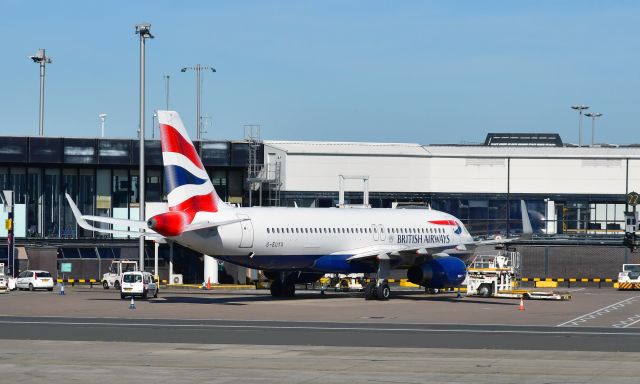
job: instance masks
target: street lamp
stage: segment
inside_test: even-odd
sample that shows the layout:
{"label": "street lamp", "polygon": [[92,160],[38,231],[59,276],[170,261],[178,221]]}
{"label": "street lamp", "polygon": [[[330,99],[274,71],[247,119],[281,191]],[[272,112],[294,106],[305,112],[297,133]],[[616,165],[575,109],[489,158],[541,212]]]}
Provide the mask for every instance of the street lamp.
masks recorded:
{"label": "street lamp", "polygon": [[105,120],[108,114],[102,113],[97,116],[100,118],[101,126],[101,137],[104,138],[104,134]]}
{"label": "street lamp", "polygon": [[[140,87],[139,91],[140,95],[139,116],[139,178],[138,182],[139,188],[139,220],[143,222],[146,221],[145,214],[145,181],[144,155],[145,133],[144,131],[145,125],[145,40],[154,38],[150,31],[151,24],[147,23],[142,23],[135,26],[135,33],[139,35],[140,49]],[[139,248],[140,270],[144,272],[144,258],[145,254],[144,247],[144,234],[139,237]],[[140,232],[145,233],[141,227]],[[158,271],[153,272],[157,274]]]}
{"label": "street lamp", "polygon": [[196,129],[197,133],[196,136],[197,140],[201,140],[202,133],[201,114],[201,91],[201,71],[205,70],[205,71],[209,70],[214,73],[216,72],[216,69],[212,67],[202,66],[198,64],[194,67],[185,67],[181,69],[181,72],[185,72],[188,70],[192,70],[196,72],[196,85],[197,83],[196,92]]}
{"label": "street lamp", "polygon": [[596,119],[602,116],[604,114],[595,112],[588,112],[590,113],[585,113],[585,116],[593,118],[592,119],[592,135],[591,145],[593,146],[595,143],[595,123]]}
{"label": "street lamp", "polygon": [[571,106],[572,109],[580,111],[579,112],[579,145],[581,148],[582,144],[582,111],[588,109],[589,107],[590,106],[580,105],[574,105],[576,106]]}
{"label": "street lamp", "polygon": [[52,59],[45,54],[45,49],[38,49],[35,55],[29,57],[33,62],[39,64],[40,74],[40,87],[39,122],[39,136],[44,136],[44,97],[45,75],[45,68],[46,64],[52,63]]}

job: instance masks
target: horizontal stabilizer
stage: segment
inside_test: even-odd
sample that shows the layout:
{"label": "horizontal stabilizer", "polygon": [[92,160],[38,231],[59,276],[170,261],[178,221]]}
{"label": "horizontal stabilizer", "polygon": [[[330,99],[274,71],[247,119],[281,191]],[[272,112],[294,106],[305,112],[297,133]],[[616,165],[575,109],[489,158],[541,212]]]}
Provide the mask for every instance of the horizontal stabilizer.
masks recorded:
{"label": "horizontal stabilizer", "polygon": [[229,219],[231,220],[226,220],[211,222],[205,222],[189,224],[184,228],[183,232],[201,230],[199,229],[211,228],[237,223],[250,219]]}
{"label": "horizontal stabilizer", "polygon": [[71,208],[77,223],[81,228],[102,233],[106,233],[122,235],[126,235],[132,237],[139,237],[143,235],[150,238],[162,238],[162,236],[156,233],[116,230],[95,227],[89,224],[87,220],[106,223],[146,229],[146,224],[144,227],[139,224],[142,223],[138,221],[92,216],[83,216],[69,194],[65,193],[65,196]]}

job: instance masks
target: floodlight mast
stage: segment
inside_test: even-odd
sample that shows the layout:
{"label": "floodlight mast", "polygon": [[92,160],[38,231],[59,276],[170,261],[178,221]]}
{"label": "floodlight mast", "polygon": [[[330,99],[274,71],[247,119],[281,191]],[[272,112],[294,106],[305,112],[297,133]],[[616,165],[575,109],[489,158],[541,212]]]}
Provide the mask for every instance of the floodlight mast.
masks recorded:
{"label": "floodlight mast", "polygon": [[585,116],[590,117],[592,120],[592,126],[591,145],[593,146],[595,143],[595,125],[596,119],[602,116],[603,115],[602,113],[594,112],[588,112],[590,113],[585,113]]}
{"label": "floodlight mast", "polygon": [[105,120],[107,116],[107,114],[106,113],[102,113],[98,115],[101,125],[101,137],[104,138],[105,130]]}
{"label": "floodlight mast", "polygon": [[39,113],[39,136],[44,136],[44,101],[45,79],[45,68],[46,64],[52,63],[52,59],[46,56],[45,49],[38,49],[35,55],[29,57],[33,62],[39,64],[40,74],[40,90]]}
{"label": "floodlight mast", "polygon": [[[154,38],[150,31],[151,24],[147,23],[140,23],[135,26],[135,33],[139,35],[140,49],[140,88],[139,125],[139,177],[138,181],[139,203],[139,221],[146,221],[145,212],[145,184],[146,180],[145,175],[144,155],[145,133],[144,129],[145,127],[145,40]],[[145,256],[144,241],[144,235],[142,234],[139,239],[139,256],[140,270],[144,272],[144,260]],[[144,233],[144,228],[139,231]],[[153,272],[157,275],[157,270]]]}
{"label": "floodlight mast", "polygon": [[570,107],[573,109],[579,111],[579,145],[581,148],[582,144],[582,118],[583,110],[589,109],[589,106],[583,105],[575,105]]}
{"label": "floodlight mast", "polygon": [[197,65],[193,67],[183,67],[180,72],[187,72],[187,70],[193,70],[196,74],[196,137],[198,141],[202,140],[202,121],[201,110],[202,93],[201,80],[201,73],[203,70],[207,71],[209,70],[214,73],[216,72],[216,69],[212,67]]}

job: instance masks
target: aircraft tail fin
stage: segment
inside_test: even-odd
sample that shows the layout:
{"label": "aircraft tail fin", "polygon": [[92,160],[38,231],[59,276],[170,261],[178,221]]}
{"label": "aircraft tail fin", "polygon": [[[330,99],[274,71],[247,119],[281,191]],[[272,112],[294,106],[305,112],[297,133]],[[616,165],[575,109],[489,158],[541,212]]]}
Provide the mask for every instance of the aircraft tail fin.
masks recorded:
{"label": "aircraft tail fin", "polygon": [[174,111],[161,111],[157,111],[160,128],[166,189],[168,193],[167,197],[169,210],[173,212],[183,212],[187,223],[191,223],[197,212],[218,212],[229,207],[218,196],[178,113]]}
{"label": "aircraft tail fin", "polygon": [[532,236],[533,232],[532,227],[529,216],[528,211],[526,204],[524,200],[521,200],[521,205],[522,223],[523,229],[521,238],[524,239],[530,239]]}

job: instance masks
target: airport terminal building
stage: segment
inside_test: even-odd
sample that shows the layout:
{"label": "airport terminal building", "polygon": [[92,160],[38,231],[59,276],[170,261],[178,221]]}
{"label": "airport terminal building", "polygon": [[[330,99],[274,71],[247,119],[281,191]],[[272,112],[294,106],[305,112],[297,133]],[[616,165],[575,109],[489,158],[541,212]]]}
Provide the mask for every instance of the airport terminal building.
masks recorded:
{"label": "airport terminal building", "polygon": [[[618,236],[623,232],[627,192],[640,190],[640,147],[607,145],[584,147],[565,145],[557,134],[489,134],[484,144],[475,145],[426,145],[402,143],[258,141],[212,141],[194,142],[219,196],[228,202],[243,205],[333,207],[339,204],[340,178],[344,178],[344,206],[362,205],[364,201],[363,190],[368,189],[368,204],[373,207],[430,207],[448,212],[460,218],[472,232],[482,236],[513,234],[521,231],[520,199],[526,200],[534,230],[541,234]],[[72,259],[83,278],[97,278],[96,259],[102,268],[113,258],[137,257],[136,240],[106,236],[79,228],[64,198],[65,191],[70,194],[85,214],[137,219],[139,206],[138,179],[138,141],[129,139],[15,137],[0,137],[0,189],[15,191],[15,232],[21,266],[34,268],[36,256],[48,250],[54,254],[45,265],[54,270],[62,259]],[[153,204],[166,200],[159,140],[147,140],[145,146],[146,165],[146,201]],[[176,252],[176,269],[191,283],[202,277],[202,261],[185,249]],[[0,239],[8,236],[4,226],[0,231]],[[147,258],[152,259],[153,248],[150,244]],[[161,263],[159,274],[165,273],[165,263]],[[0,253],[0,259],[7,257],[5,248]],[[161,250],[161,256],[166,262],[166,250]],[[232,280],[243,280],[236,273]]]}

